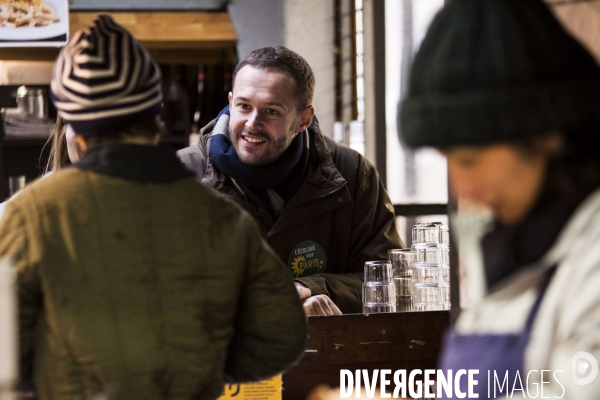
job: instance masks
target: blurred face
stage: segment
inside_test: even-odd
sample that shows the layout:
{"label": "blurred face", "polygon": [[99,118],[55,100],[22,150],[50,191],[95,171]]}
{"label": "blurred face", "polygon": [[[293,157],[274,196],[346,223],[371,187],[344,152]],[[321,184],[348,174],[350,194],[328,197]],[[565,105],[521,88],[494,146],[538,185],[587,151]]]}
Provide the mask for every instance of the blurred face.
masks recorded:
{"label": "blurred face", "polygon": [[562,138],[558,135],[554,135],[540,141],[534,151],[527,151],[511,145],[503,144],[479,147],[458,146],[445,152],[447,157],[451,191],[456,198],[473,200],[490,208],[498,221],[507,225],[515,224],[523,220],[535,203],[543,185],[549,158],[552,154],[556,153],[562,144]]}
{"label": "blurred face", "polygon": [[286,72],[275,69],[256,68],[246,64],[236,75],[233,92],[229,92],[230,114],[229,132],[234,147],[241,161],[249,165],[262,165],[272,162],[281,156],[299,132],[303,131],[310,125],[314,112],[313,106],[309,106],[302,110],[298,111],[298,101],[295,96],[296,84],[291,75]]}
{"label": "blurred face", "polygon": [[72,128],[70,124],[66,128],[65,137],[67,145],[67,149],[69,160],[73,163],[79,161],[81,151],[78,144],[76,140],[76,135]]}

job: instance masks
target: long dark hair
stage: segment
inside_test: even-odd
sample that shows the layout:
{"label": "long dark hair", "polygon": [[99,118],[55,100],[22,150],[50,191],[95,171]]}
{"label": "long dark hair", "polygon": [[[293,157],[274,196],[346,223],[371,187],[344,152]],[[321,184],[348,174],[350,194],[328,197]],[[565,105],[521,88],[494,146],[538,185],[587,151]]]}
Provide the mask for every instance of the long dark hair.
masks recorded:
{"label": "long dark hair", "polygon": [[591,192],[600,186],[600,119],[596,119],[562,131],[565,139],[563,149],[551,161],[549,171],[550,179],[558,181],[562,194],[571,197],[576,201],[580,201]]}
{"label": "long dark hair", "polygon": [[44,169],[43,173],[46,174],[52,171],[61,169],[67,166],[69,162],[66,139],[66,131],[68,124],[59,116],[57,116],[55,126],[50,136],[44,146],[44,150],[47,146],[51,146],[48,160]]}

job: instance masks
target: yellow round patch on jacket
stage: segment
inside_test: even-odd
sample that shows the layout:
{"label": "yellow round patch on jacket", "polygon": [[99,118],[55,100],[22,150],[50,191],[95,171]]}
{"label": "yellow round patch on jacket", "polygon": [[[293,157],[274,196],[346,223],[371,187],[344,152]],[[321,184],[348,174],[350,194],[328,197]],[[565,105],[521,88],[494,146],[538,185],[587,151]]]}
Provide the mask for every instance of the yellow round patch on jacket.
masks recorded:
{"label": "yellow round patch on jacket", "polygon": [[288,259],[288,265],[292,273],[295,278],[302,277],[325,271],[326,265],[326,254],[322,247],[314,241],[308,240],[309,241],[304,241],[295,246],[291,252]]}

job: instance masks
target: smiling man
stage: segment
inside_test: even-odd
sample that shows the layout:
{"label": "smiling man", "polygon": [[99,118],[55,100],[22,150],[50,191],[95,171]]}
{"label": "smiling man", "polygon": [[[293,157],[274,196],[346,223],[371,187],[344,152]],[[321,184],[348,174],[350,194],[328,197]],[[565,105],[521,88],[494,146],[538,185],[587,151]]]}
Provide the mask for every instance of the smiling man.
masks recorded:
{"label": "smiling man", "polygon": [[286,263],[295,281],[307,315],[324,315],[361,312],[361,290],[364,261],[386,258],[388,249],[403,247],[396,229],[393,207],[374,167],[358,153],[324,136],[321,132],[312,103],[315,81],[311,68],[301,56],[284,47],[268,47],[252,51],[234,70],[232,91],[229,95],[229,105],[214,120],[201,130],[200,144],[179,151],[179,156],[185,165],[199,175],[204,183],[238,202],[255,217],[266,240]]}

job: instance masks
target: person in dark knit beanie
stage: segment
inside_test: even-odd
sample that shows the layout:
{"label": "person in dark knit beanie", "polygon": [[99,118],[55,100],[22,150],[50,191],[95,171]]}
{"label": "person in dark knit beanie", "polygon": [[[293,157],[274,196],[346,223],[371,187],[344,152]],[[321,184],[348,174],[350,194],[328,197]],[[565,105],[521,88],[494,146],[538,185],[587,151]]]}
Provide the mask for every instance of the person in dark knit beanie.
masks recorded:
{"label": "person in dark knit beanie", "polygon": [[[474,201],[490,209],[494,220],[476,241],[467,239],[475,229],[458,216],[453,225],[465,262],[466,277],[461,283],[473,298],[445,339],[440,362],[442,371],[480,370],[479,384],[470,390],[484,398],[517,394],[544,386],[544,396],[571,398],[600,398],[600,384],[590,384],[597,371],[581,377],[581,363],[600,359],[600,292],[597,285],[600,280],[600,91],[600,68],[590,53],[561,26],[541,0],[451,0],[435,18],[414,60],[407,97],[400,102],[398,115],[401,138],[409,147],[434,146],[447,156],[451,193],[459,202]],[[497,376],[508,374],[508,386],[494,388],[491,370]],[[529,371],[565,371],[549,378]],[[457,387],[465,394],[467,385],[465,377]],[[574,357],[577,352],[585,353],[587,357]],[[454,398],[453,393],[445,392],[445,398]]]}
{"label": "person in dark knit beanie", "polygon": [[0,224],[0,258],[14,264],[19,310],[18,392],[40,400],[67,399],[188,399],[213,400],[220,396],[226,383],[261,381],[290,369],[303,354],[307,335],[306,320],[296,288],[278,257],[261,237],[252,217],[235,204],[203,185],[179,160],[173,148],[156,145],[162,96],[159,69],[140,43],[108,16],[100,16],[91,27],[76,32],[57,58],[51,85],[54,104],[75,134],[82,151],[81,160],[27,186],[7,202]]}
{"label": "person in dark knit beanie", "polygon": [[410,146],[430,146],[443,147],[462,144],[485,144],[522,138],[561,128],[573,127],[600,114],[600,68],[591,55],[567,33],[540,0],[461,0],[450,2],[434,20],[415,58],[412,69],[408,94],[401,103],[399,121],[404,142]]}

